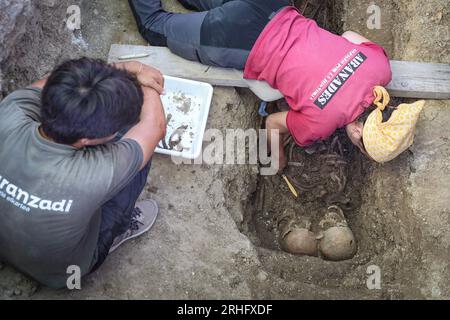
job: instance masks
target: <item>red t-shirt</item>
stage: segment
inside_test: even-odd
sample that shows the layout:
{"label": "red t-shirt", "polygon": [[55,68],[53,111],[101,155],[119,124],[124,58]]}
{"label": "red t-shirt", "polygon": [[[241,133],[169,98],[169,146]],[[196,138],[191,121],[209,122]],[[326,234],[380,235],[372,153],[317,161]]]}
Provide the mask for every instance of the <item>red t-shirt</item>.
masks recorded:
{"label": "red t-shirt", "polygon": [[335,35],[319,27],[315,21],[305,18],[294,7],[288,7],[279,12],[266,27],[252,49],[245,68],[244,77],[248,79],[264,80],[274,88],[280,90],[291,108],[287,117],[287,127],[300,146],[307,146],[317,141],[327,139],[337,130],[356,120],[374,100],[373,91],[374,85],[386,86],[391,80],[392,74],[389,60],[383,48],[370,42],[357,45],[340,36]]}

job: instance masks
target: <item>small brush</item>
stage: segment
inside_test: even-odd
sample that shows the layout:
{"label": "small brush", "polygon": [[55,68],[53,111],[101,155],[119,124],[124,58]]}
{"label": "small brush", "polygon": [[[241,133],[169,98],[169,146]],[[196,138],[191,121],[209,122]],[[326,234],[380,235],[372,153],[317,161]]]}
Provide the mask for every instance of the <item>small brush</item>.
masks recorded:
{"label": "small brush", "polygon": [[126,60],[135,59],[144,58],[150,56],[150,54],[148,53],[142,53],[138,54],[124,55],[117,58],[120,60]]}
{"label": "small brush", "polygon": [[287,184],[290,190],[295,197],[296,198],[300,197],[299,196],[299,195],[295,188],[291,183],[287,177],[287,176],[283,174],[282,176],[283,178]]}

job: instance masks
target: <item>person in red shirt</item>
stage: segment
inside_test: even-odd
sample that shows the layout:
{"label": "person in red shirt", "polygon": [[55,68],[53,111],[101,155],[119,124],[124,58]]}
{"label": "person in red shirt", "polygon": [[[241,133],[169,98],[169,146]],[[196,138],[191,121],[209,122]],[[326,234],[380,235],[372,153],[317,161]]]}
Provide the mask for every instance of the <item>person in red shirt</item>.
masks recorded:
{"label": "person in red shirt", "polygon": [[[173,52],[185,58],[214,66],[244,69],[244,78],[265,81],[283,94],[290,108],[287,112],[276,113],[269,116],[266,123],[269,134],[269,145],[271,145],[271,132],[278,133],[281,140],[290,133],[299,145],[305,147],[331,136],[337,129],[345,127],[352,142],[365,152],[362,140],[363,124],[357,120],[374,101],[374,88],[380,86],[384,87],[391,81],[392,75],[389,60],[383,48],[354,32],[349,31],[340,36],[320,28],[315,21],[306,18],[287,0],[178,0],[187,8],[199,11],[187,14],[174,14],[162,10],[160,0],[129,0],[141,33],[150,42],[168,46]],[[280,142],[280,171],[287,165],[284,150]]]}
{"label": "person in red shirt", "polygon": [[[284,139],[285,135],[291,134],[299,146],[306,147],[318,141],[328,139],[337,129],[345,127],[351,141],[365,153],[362,141],[363,125],[358,119],[373,103],[375,97],[373,91],[376,86],[385,86],[393,79],[389,60],[383,48],[360,35],[350,31],[338,36],[318,27],[315,21],[305,18],[293,6],[282,10],[266,27],[256,42],[247,61],[244,74],[245,78],[265,81],[272,87],[282,92],[290,108],[287,112],[276,113],[269,116],[265,125],[269,132],[269,145],[271,145],[271,131],[278,130],[280,139]],[[280,158],[280,171],[287,165],[283,145],[280,140],[279,154]]]}

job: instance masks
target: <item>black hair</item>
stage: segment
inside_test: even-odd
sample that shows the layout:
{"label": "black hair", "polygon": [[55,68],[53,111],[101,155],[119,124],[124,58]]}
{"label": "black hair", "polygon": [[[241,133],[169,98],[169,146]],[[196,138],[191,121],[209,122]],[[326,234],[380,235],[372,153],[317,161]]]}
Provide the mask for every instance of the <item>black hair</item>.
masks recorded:
{"label": "black hair", "polygon": [[[358,121],[364,124],[371,113],[377,108],[375,105],[372,105],[367,108],[366,108],[364,112],[359,116]],[[385,122],[389,120],[392,114],[395,110],[397,108],[393,107],[387,106],[384,111],[382,111],[383,118],[383,122]]]}
{"label": "black hair", "polygon": [[65,144],[72,144],[83,138],[93,139],[106,138],[125,128],[134,124],[138,121],[143,103],[143,92],[135,76],[130,73],[107,64],[103,61],[86,58],[75,60],[68,60],[54,70],[49,77],[42,93],[42,128],[46,135],[58,143]]}

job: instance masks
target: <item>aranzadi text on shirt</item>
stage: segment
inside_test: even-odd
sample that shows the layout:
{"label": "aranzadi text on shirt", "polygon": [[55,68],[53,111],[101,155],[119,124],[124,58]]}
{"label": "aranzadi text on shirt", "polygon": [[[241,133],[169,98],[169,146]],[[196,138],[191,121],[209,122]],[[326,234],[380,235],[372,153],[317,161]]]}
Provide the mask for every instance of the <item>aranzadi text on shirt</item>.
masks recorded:
{"label": "aranzadi text on shirt", "polygon": [[43,199],[37,196],[33,195],[7,180],[0,175],[0,200],[4,199],[9,202],[13,205],[24,211],[29,212],[33,209],[39,209],[43,211],[50,211],[68,214],[70,211],[74,200],[68,200],[54,201]]}

